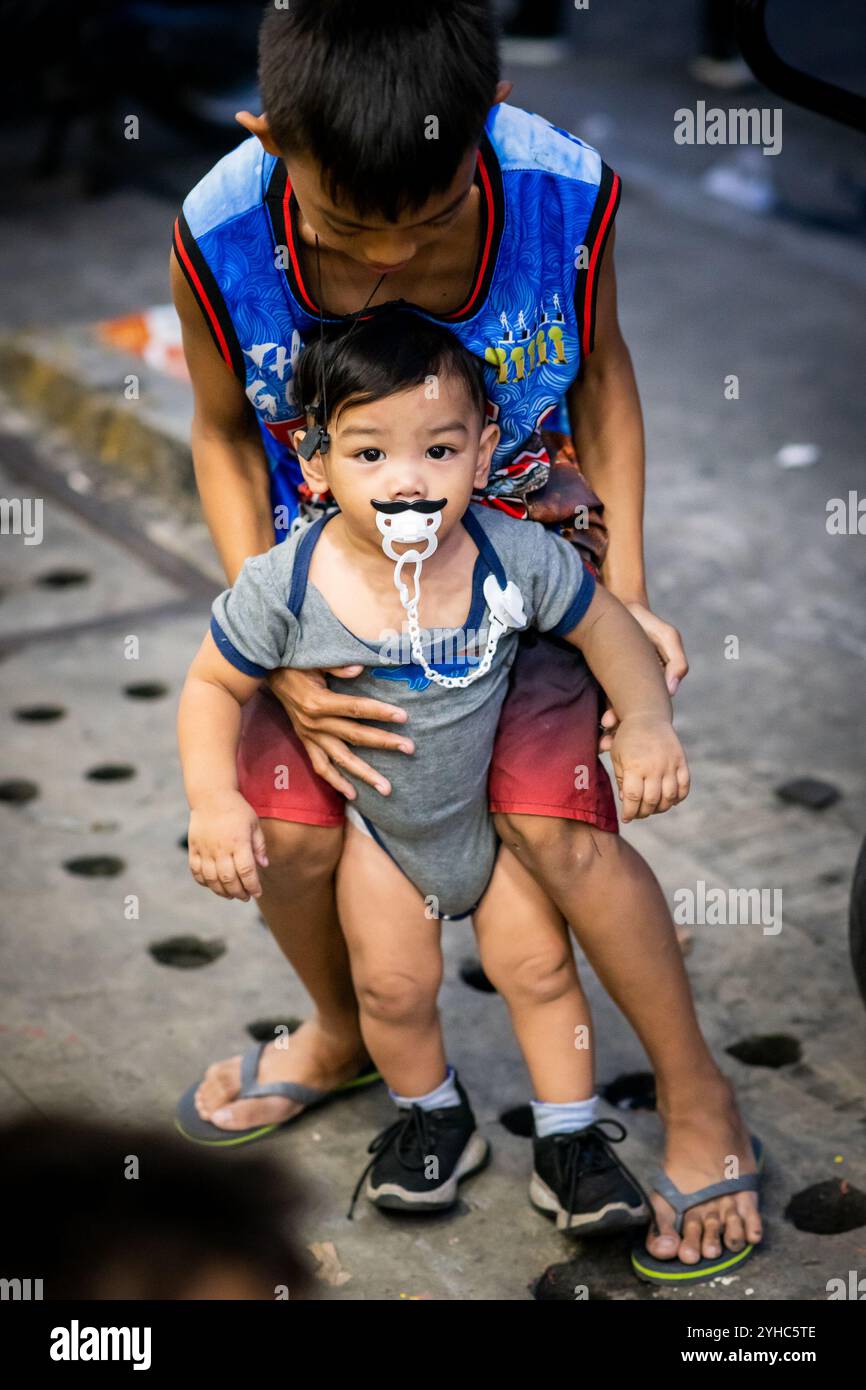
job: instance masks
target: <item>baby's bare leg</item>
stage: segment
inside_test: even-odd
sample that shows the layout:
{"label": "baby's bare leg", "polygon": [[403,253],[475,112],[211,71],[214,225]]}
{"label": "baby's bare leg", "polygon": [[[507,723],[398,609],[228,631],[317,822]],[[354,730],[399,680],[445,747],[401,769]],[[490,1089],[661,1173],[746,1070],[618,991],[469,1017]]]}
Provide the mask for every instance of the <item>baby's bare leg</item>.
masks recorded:
{"label": "baby's bare leg", "polygon": [[349,952],[352,976],[359,1003],[361,1031],[368,1050],[391,1090],[405,1096],[423,1096],[445,1081],[447,1068],[436,1001],[442,976],[439,921],[425,917],[423,897],[377,843],[349,822],[337,874],[337,906]]}
{"label": "baby's bare leg", "polygon": [[514,1031],[528,1067],[536,1099],[559,1104],[593,1097],[593,1055],[590,1039],[591,1020],[588,1003],[581,987],[566,924],[558,910],[510,850],[502,846],[487,891],[473,916],[483,970],[508,1004]]}

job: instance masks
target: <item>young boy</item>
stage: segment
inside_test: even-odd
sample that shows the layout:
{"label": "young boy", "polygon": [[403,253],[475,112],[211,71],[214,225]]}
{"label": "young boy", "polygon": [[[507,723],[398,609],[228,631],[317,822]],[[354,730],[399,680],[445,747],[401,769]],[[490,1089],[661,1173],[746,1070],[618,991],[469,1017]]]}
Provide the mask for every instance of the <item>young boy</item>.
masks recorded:
{"label": "young boy", "polygon": [[[488,384],[489,409],[500,429],[485,500],[514,514],[565,525],[578,514],[585,528],[574,533],[657,647],[671,693],[687,669],[678,633],[648,608],[642,558],[643,437],[634,373],[617,321],[612,229],[620,182],[593,149],[539,117],[504,104],[511,85],[500,81],[493,19],[485,0],[450,0],[418,8],[395,0],[296,0],[289,10],[269,10],[261,30],[259,71],[265,115],[238,115],[252,137],[215,166],[186,199],[176,232],[171,279],[195,393],[193,454],[204,510],[230,583],[246,559],[285,537],[306,488],[291,443],[300,418],[290,389],[294,361],[323,311],[329,322],[396,298],[449,325],[471,351],[497,367]],[[755,1169],[748,1136],[730,1087],[702,1038],[667,905],[650,868],[618,835],[611,788],[598,757],[599,691],[579,652],[564,652],[543,638],[519,650],[493,756],[490,792],[500,834],[570,923],[593,966],[645,1046],[656,1074],[659,1113],[666,1127],[665,1174],[686,1193],[719,1179],[735,1155],[744,1174]],[[271,1133],[306,1106],[356,1082],[365,1054],[332,885],[341,850],[344,806],[359,778],[389,794],[389,781],[353,750],[388,749],[415,756],[404,709],[328,688],[323,673],[284,670],[246,705],[239,755],[240,789],[261,817],[269,849],[260,907],[317,1007],[284,1051],[273,1045],[214,1064],[194,1087],[196,1125],[178,1121],[197,1142],[231,1146]],[[682,1234],[666,1199],[653,1197],[656,1220],[646,1259],[680,1280],[761,1238],[755,1195],[747,1193],[694,1203]],[[604,500],[604,520],[573,458],[563,400],[582,468]],[[275,768],[289,763],[289,788],[275,789]]]}
{"label": "young boy", "polygon": [[[411,761],[388,749],[375,751],[371,760],[393,783],[387,799],[359,778],[336,883],[340,916],[349,949],[364,1041],[403,1115],[374,1140],[366,1195],[379,1206],[426,1212],[454,1205],[458,1182],[487,1162],[488,1144],[477,1132],[470,1103],[444,1050],[436,1002],[442,971],[438,918],[473,915],[483,965],[507,1002],[535,1089],[535,1164],[530,1191],[535,1204],[581,1235],[645,1222],[650,1214],[638,1185],[614,1155],[597,1120],[588,1013],[562,919],[508,847],[498,846],[486,794],[491,755],[520,631],[530,626],[580,650],[621,714],[610,753],[626,806],[665,810],[688,794],[686,761],[670,721],[670,698],[653,648],[624,606],[598,586],[571,543],[543,527],[470,502],[486,483],[500,428],[487,420],[484,369],[446,328],[399,309],[353,325],[348,335],[307,346],[296,365],[294,383],[300,400],[313,402],[317,428],[298,432],[305,479],[314,493],[330,493],[340,509],[244,564],[233,587],[215,600],[213,620],[185,685],[178,716],[182,758],[191,811],[188,848],[193,875],[205,886],[217,867],[257,896],[266,842],[254,810],[238,790],[236,759],[242,708],[272,669],[361,666],[360,675],[331,682],[373,699],[385,679],[411,715],[417,750]],[[557,987],[538,977],[542,960]]]}

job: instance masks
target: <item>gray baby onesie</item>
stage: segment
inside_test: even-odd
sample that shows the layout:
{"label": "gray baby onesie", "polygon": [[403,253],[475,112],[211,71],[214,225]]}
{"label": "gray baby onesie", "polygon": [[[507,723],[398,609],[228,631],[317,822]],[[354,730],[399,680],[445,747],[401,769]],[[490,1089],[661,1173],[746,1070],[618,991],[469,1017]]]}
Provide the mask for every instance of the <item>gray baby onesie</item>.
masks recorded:
{"label": "gray baby onesie", "polygon": [[[378,699],[407,708],[415,752],[409,755],[390,749],[363,749],[363,757],[392,783],[387,797],[346,773],[357,789],[355,806],[373,835],[440,916],[463,916],[476,905],[490,880],[498,841],[488,808],[487,779],[497,725],[519,636],[513,628],[501,634],[490,672],[465,688],[443,688],[430,681],[410,656],[408,636],[391,631],[365,641],[342,625],[308,575],[313,547],[335,511],[260,555],[247,559],[233,587],[214,601],[211,633],[225,659],[250,676],[263,676],[279,666],[314,670],[360,663],[365,669],[354,679],[327,678],[333,690]],[[596,583],[572,544],[540,525],[473,503],[461,520],[478,548],[468,615],[462,628],[426,631],[422,650],[429,665],[446,675],[463,675],[477,666],[486,645],[490,615],[483,594],[483,583],[491,572],[502,586],[512,580],[522,593],[527,625],[554,636],[563,636],[575,627],[590,604]],[[423,567],[420,620],[425,621]]]}

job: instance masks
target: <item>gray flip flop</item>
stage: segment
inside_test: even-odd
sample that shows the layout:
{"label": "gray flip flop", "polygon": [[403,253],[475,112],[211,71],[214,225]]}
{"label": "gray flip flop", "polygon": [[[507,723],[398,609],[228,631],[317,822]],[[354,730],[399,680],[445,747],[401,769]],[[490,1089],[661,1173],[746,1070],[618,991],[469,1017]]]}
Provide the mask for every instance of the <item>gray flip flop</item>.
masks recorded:
{"label": "gray flip flop", "polygon": [[[656,1284],[679,1284],[702,1281],[727,1273],[750,1258],[756,1247],[749,1243],[739,1252],[724,1249],[718,1257],[705,1257],[695,1264],[687,1264],[677,1259],[661,1260],[649,1253],[642,1238],[632,1247],[631,1258],[632,1268],[641,1280]],[[726,1179],[690,1193],[682,1193],[661,1169],[653,1175],[651,1187],[670,1204],[675,1213],[675,1231],[681,1234],[687,1211],[703,1202],[742,1191],[758,1191],[764,1162],[764,1149],[760,1140],[752,1134],[751,1139],[758,1172],[745,1174],[737,1178]]]}
{"label": "gray flip flop", "polygon": [[259,1083],[258,1076],[261,1055],[266,1045],[267,1041],[255,1044],[243,1054],[241,1065],[241,1087],[236,1100],[278,1096],[301,1102],[306,1108],[286,1121],[231,1131],[214,1125],[199,1116],[193,1099],[201,1081],[193,1083],[178,1101],[174,1125],[186,1139],[213,1147],[234,1147],[263,1138],[301,1118],[309,1110],[380,1081],[380,1075],[371,1062],[364,1064],[356,1076],[330,1091],[325,1091],[298,1083],[290,1082]]}

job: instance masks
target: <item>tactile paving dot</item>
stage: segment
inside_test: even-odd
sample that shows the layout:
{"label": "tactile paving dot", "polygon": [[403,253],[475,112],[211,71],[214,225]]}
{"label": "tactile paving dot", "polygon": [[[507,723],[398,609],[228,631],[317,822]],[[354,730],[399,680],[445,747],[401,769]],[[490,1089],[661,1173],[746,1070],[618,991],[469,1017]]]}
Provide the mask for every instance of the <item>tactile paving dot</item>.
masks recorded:
{"label": "tactile paving dot", "polygon": [[775,1069],[799,1062],[802,1056],[802,1049],[799,1040],[792,1036],[783,1034],[772,1034],[768,1035],[753,1035],[729,1046],[725,1049],[727,1053],[746,1065],[767,1067]]}
{"label": "tactile paving dot", "polygon": [[71,587],[84,584],[90,581],[91,576],[89,572],[70,568],[57,568],[46,572],[35,580],[39,586],[54,589]]}
{"label": "tactile paving dot", "polygon": [[88,780],[99,781],[113,781],[128,780],[136,776],[136,769],[130,764],[99,764],[88,770],[85,775]]}
{"label": "tactile paving dot", "polygon": [[191,935],[168,938],[151,944],[148,948],[149,952],[158,963],[175,968],[186,969],[197,968],[210,964],[226,952],[226,944],[220,940],[205,940]]}
{"label": "tactile paving dot", "polygon": [[122,872],[126,866],[124,861],[118,857],[106,855],[91,855],[78,857],[64,862],[63,867],[69,872],[76,875],[88,877],[112,877]]}
{"label": "tactile paving dot", "polygon": [[501,1113],[498,1120],[508,1132],[519,1137],[530,1138],[534,1136],[534,1128],[532,1110],[530,1105],[524,1104],[512,1108]]}
{"label": "tactile paving dot", "polygon": [[625,1110],[656,1110],[656,1088],[654,1075],[648,1072],[623,1073],[609,1083],[599,1088],[599,1094],[610,1104]]}
{"label": "tactile paving dot", "polygon": [[830,1179],[813,1185],[794,1194],[788,1203],[783,1215],[799,1230],[813,1234],[830,1235],[845,1233],[866,1225],[866,1195],[846,1180]]}
{"label": "tactile paving dot", "polygon": [[475,990],[488,993],[497,993],[496,989],[486,975],[478,959],[468,957],[461,962],[459,968],[459,975],[461,980]]}
{"label": "tactile paving dot", "polygon": [[169,687],[159,682],[138,682],[123,687],[123,694],[130,699],[143,700],[152,700],[161,698],[169,693]]}
{"label": "tactile paving dot", "polygon": [[247,1025],[246,1031],[257,1042],[266,1041],[270,1042],[283,1035],[281,1030],[286,1029],[290,1035],[301,1026],[302,1020],[293,1017],[279,1018],[255,1020]]}
{"label": "tactile paving dot", "polygon": [[22,804],[31,800],[39,794],[38,785],[26,779],[8,779],[0,783],[0,801],[12,804]]}
{"label": "tactile paving dot", "polygon": [[55,721],[65,716],[67,711],[62,707],[54,705],[33,705],[16,708],[13,712],[13,717],[19,721],[37,723],[46,723]]}

